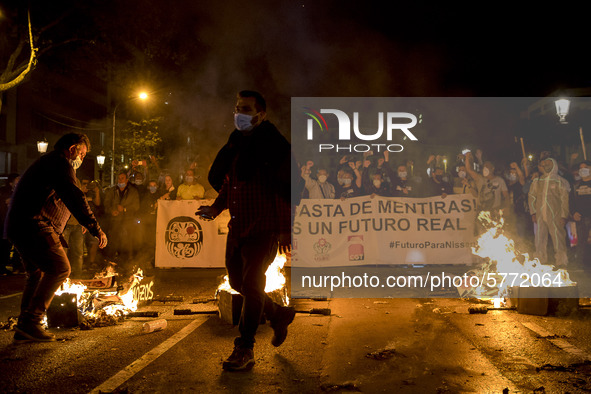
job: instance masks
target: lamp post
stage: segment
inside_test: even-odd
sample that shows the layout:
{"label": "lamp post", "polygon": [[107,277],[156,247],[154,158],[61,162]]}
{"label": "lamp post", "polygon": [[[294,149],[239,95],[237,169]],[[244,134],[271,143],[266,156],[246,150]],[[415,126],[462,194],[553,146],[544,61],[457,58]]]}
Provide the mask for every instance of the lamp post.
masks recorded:
{"label": "lamp post", "polygon": [[46,139],[44,138],[43,140],[39,141],[37,141],[37,149],[40,154],[42,154],[46,153],[48,145],[48,143]]}
{"label": "lamp post", "polygon": [[105,160],[104,152],[102,150],[101,153],[95,157],[99,166],[99,180],[102,187],[103,170],[103,167]]}
{"label": "lamp post", "polygon": [[116,114],[117,110],[121,104],[136,99],[145,100],[149,97],[148,93],[144,92],[140,92],[137,96],[134,96],[116,104],[113,111],[112,124],[112,134],[113,132],[112,141],[112,155],[111,170],[111,174],[110,185],[114,185],[115,160],[115,147],[116,125]]}
{"label": "lamp post", "polygon": [[[570,106],[570,100],[562,98],[564,99],[559,99],[555,101],[556,110],[559,117],[560,124],[567,124],[566,117],[568,115]],[[584,159],[587,160],[586,149],[583,133],[582,127],[579,127],[579,131],[582,148]]]}
{"label": "lamp post", "polygon": [[558,117],[559,115],[559,120],[561,124],[567,124],[566,117],[568,115],[570,106],[570,100],[566,99],[559,99],[555,101],[556,110]]}

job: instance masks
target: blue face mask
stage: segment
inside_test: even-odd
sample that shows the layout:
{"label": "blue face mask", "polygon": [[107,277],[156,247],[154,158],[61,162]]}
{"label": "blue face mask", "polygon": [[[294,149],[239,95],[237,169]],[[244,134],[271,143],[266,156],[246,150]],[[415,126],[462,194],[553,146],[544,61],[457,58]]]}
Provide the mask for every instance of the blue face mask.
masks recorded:
{"label": "blue face mask", "polygon": [[252,123],[251,122],[254,116],[239,113],[235,113],[237,114],[234,114],[234,124],[236,128],[237,129],[241,131],[250,131],[254,127]]}
{"label": "blue face mask", "polygon": [[118,183],[118,185],[117,183],[118,187],[122,189],[126,187],[127,183]]}
{"label": "blue face mask", "polygon": [[151,186],[147,189],[149,189],[150,193],[155,193],[157,190],[157,186]]}

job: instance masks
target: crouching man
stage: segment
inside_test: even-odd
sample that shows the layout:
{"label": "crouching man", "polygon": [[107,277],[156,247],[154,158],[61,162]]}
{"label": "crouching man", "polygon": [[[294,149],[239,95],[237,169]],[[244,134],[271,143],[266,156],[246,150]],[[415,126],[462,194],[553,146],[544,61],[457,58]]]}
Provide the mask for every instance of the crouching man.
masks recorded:
{"label": "crouching man", "polygon": [[41,157],[26,170],[18,183],[11,200],[5,225],[5,233],[21,255],[27,275],[21,303],[21,310],[15,330],[14,342],[39,341],[55,341],[55,335],[45,330],[42,323],[55,292],[69,275],[71,270],[70,263],[64,250],[65,242],[61,235],[71,214],[94,236],[99,239],[99,247],[104,248],[107,243],[107,237],[100,227],[87,202],[84,194],[77,185],[75,171],[81,164],[90,147],[89,139],[85,134],[71,133],[63,136],[56,143],[53,151]]}

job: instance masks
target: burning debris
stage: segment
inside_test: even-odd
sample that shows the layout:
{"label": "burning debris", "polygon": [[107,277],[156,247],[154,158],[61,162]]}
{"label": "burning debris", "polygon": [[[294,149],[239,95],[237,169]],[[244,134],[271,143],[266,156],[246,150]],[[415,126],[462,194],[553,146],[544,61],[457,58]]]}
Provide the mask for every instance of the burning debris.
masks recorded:
{"label": "burning debris", "polygon": [[551,265],[544,265],[537,259],[530,259],[529,255],[518,251],[513,240],[507,237],[503,229],[504,221],[502,217],[497,221],[492,218],[490,212],[481,212],[478,218],[487,230],[477,240],[477,247],[472,247],[472,253],[486,260],[479,270],[472,270],[467,273],[469,277],[481,278],[477,285],[458,288],[461,297],[468,297],[485,298],[490,299],[496,309],[506,304],[504,300],[510,296],[512,290],[520,287],[543,288],[571,287],[577,284],[570,279],[569,272],[564,269],[558,269]]}
{"label": "burning debris", "polygon": [[[284,266],[287,261],[286,255],[278,253],[274,260],[266,271],[266,281],[265,292],[269,295],[272,300],[281,305],[288,306],[290,301],[287,293],[286,280],[284,273]],[[228,275],[225,275],[221,284],[217,288],[215,296],[218,302],[219,315],[222,320],[234,325],[238,324],[242,307],[242,296],[230,286]]]}
{"label": "burning debris", "polygon": [[135,290],[143,279],[143,272],[140,268],[124,282],[118,285],[119,278],[111,265],[90,280],[72,280],[68,278],[56,292],[52,303],[47,314],[47,322],[49,327],[71,327],[78,326],[82,329],[91,329],[95,327],[100,327],[114,325],[122,321],[128,314],[137,310],[138,301]]}

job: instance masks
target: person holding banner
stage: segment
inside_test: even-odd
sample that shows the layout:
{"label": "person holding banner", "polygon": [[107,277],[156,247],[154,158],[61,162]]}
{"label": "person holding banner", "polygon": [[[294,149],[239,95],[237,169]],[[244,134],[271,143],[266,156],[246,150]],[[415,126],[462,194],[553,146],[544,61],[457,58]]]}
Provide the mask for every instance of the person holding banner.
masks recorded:
{"label": "person holding banner", "polygon": [[[230,211],[229,230],[226,247],[226,267],[231,287],[243,295],[243,305],[239,326],[240,336],[235,339],[233,352],[223,364],[223,369],[230,371],[249,370],[254,364],[254,351],[255,335],[263,313],[269,320],[274,331],[273,346],[280,346],[286,338],[288,325],[293,321],[296,312],[293,308],[281,306],[273,302],[264,290],[266,282],[265,272],[276,256],[278,249],[282,253],[291,250],[291,146],[272,123],[266,120],[266,101],[260,93],[252,91],[241,91],[238,95],[234,115],[235,130],[231,134],[227,143],[220,151],[211,167],[208,179],[214,188],[220,187],[218,196],[211,206],[201,206],[195,214],[205,219],[213,219],[226,209]],[[299,169],[296,163],[293,168]]]}

